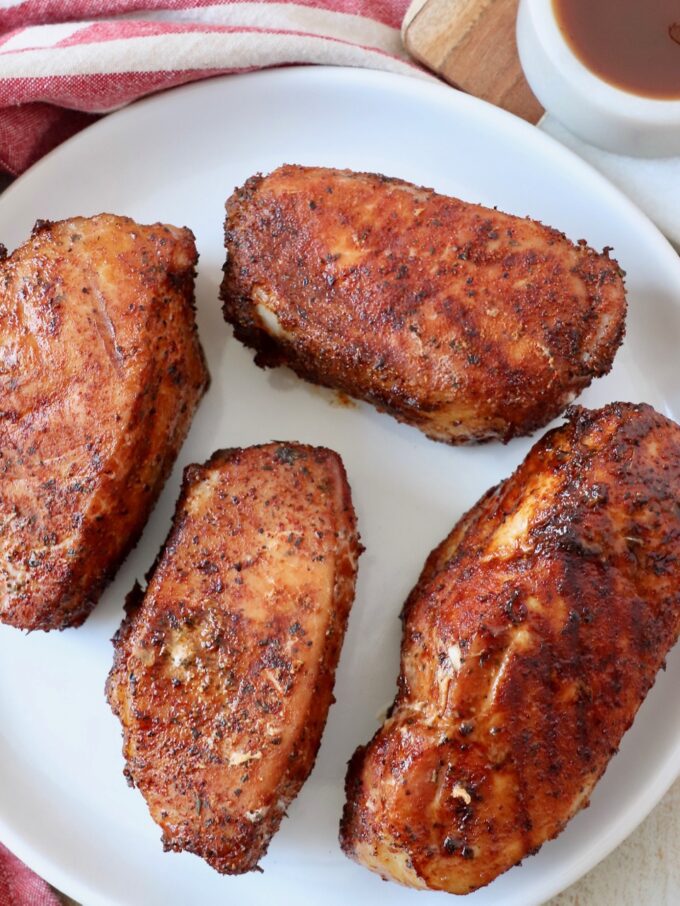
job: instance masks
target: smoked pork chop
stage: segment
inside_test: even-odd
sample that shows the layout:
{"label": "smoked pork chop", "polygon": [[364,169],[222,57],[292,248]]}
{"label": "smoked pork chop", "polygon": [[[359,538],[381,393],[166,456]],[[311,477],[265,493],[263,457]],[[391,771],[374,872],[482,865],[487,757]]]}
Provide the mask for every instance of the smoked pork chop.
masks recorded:
{"label": "smoked pork chop", "polygon": [[354,592],[359,545],[349,488],[340,456],[326,449],[286,443],[217,452],[205,465],[188,468],[172,529],[143,594],[138,588],[129,599],[127,616],[115,641],[115,661],[107,686],[108,701],[122,722],[127,777],[144,795],[153,818],[162,828],[165,849],[195,852],[221,873],[236,874],[256,869],[285,812],[312,769],[331,702],[334,677]]}
{"label": "smoked pork chop", "polygon": [[384,877],[412,886],[465,894],[483,886],[555,837],[587,802],[677,638],[680,628],[680,427],[646,405],[615,403],[596,411],[574,409],[567,424],[542,437],[513,476],[485,495],[430,557],[405,607],[401,667],[397,696],[389,717],[368,745],[357,750],[349,766],[341,840],[345,853]]}
{"label": "smoked pork chop", "polygon": [[191,231],[164,225],[142,226],[127,218],[104,215],[37,224],[29,241],[0,262],[0,621],[25,629],[60,629],[81,624],[140,535],[179,450],[209,379],[195,324],[193,291],[196,250]]}
{"label": "smoked pork chop", "polygon": [[527,434],[551,421],[596,377],[608,372],[623,336],[626,304],[621,270],[613,259],[534,221],[505,214],[383,176],[313,167],[283,166],[267,176],[253,176],[228,199],[225,232],[227,255],[222,291],[224,315],[238,339],[257,350],[256,362],[263,366],[287,364],[302,377],[368,401],[437,440],[458,444]]}

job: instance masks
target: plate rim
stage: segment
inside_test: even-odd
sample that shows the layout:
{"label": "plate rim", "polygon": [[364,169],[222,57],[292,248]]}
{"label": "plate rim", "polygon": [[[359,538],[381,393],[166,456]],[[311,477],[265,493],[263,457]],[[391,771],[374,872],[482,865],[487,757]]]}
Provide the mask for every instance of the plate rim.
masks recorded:
{"label": "plate rim", "polygon": [[[501,134],[515,133],[554,158],[560,158],[592,180],[618,205],[623,207],[667,259],[669,268],[677,271],[680,286],[680,255],[647,214],[595,167],[547,133],[506,111],[478,98],[459,91],[437,80],[381,70],[344,66],[304,64],[263,69],[251,72],[222,75],[200,80],[149,95],[108,114],[56,147],[16,179],[0,196],[0,214],[15,193],[44,170],[60,165],[63,155],[67,163],[73,146],[94,139],[107,130],[117,129],[127,116],[148,105],[172,104],[178,94],[199,93],[209,85],[244,80],[325,80],[328,88],[337,79],[363,87],[369,82],[378,87],[400,85],[401,92],[417,97],[435,96],[454,110],[467,108],[471,116],[498,122]],[[576,860],[572,868],[546,874],[540,900],[528,900],[527,904],[537,906],[575,883],[613,852],[647,817],[680,775],[680,733],[661,770],[648,779],[645,790],[632,799],[625,816],[616,826],[609,826],[597,847],[593,847]],[[55,887],[84,904],[101,904],[105,906],[126,906],[119,900],[109,898],[67,870],[49,855],[33,845],[28,837],[15,831],[0,811],[0,841],[24,863]],[[673,300],[680,307],[680,296]]]}

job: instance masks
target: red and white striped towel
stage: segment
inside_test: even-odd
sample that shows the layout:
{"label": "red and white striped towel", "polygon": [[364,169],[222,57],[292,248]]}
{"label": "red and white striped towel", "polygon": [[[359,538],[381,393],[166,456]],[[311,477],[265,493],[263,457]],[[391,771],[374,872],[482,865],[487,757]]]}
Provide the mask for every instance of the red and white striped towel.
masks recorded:
{"label": "red and white striped towel", "polygon": [[424,76],[424,72],[409,61],[401,43],[399,28],[409,0],[297,0],[285,3],[269,0],[43,0],[0,0],[0,168],[18,175],[50,149],[100,116],[152,92],[211,76],[293,63],[319,63],[369,67]]}

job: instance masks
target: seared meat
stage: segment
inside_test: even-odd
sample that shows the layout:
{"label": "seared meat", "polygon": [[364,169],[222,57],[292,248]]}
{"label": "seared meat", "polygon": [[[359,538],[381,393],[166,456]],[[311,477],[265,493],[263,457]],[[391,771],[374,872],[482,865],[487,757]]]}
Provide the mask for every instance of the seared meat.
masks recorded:
{"label": "seared meat", "polygon": [[583,808],[639,708],[680,629],[680,427],[647,406],[617,403],[596,411],[573,409],[570,422],[543,437],[512,477],[485,495],[430,557],[406,605],[398,694],[389,718],[368,745],[357,750],[349,766],[341,840],[345,853],[381,875],[409,885],[464,894],[483,886],[557,835],[577,811]]}
{"label": "seared meat", "polygon": [[335,670],[354,593],[359,543],[349,489],[340,457],[328,449],[278,443],[216,453],[206,465],[188,468],[171,533],[153,571],[145,595],[136,589],[129,600],[127,617],[115,641],[116,657],[107,687],[108,700],[123,725],[127,777],[144,795],[154,820],[162,827],[165,849],[195,852],[221,873],[242,873],[256,868],[292,799],[296,796],[313,767],[332,697]]}
{"label": "seared meat", "polygon": [[457,444],[526,434],[548,423],[596,377],[607,373],[624,334],[625,296],[621,273],[615,261],[540,224],[440,195],[405,182],[376,175],[310,167],[284,166],[265,177],[253,177],[227,201],[226,238],[227,256],[222,291],[225,317],[238,339],[257,350],[256,362],[262,366],[286,364],[303,377],[368,401],[439,440]]}
{"label": "seared meat", "polygon": [[197,254],[191,232],[166,225],[140,226],[128,218],[105,215],[36,225],[29,241],[0,263],[0,621],[25,629],[60,629],[81,624],[140,535],[187,432],[196,407],[209,380],[194,321],[193,282]]}

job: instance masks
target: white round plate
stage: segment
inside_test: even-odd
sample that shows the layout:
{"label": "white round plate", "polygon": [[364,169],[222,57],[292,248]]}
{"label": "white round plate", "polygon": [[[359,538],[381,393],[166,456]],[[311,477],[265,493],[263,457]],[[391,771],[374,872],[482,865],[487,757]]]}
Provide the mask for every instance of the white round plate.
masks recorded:
{"label": "white round plate", "polygon": [[[677,374],[680,339],[680,260],[656,229],[619,192],[567,150],[522,121],[442,85],[384,73],[333,68],[290,68],[204,82],[166,93],[118,112],[71,140],[32,169],[0,198],[0,239],[10,248],[25,240],[35,219],[116,212],[144,222],[165,221],[193,228],[201,255],[197,288],[199,328],[213,383],[197,414],[177,464],[140,543],[84,627],[59,633],[28,635],[0,626],[0,839],[49,881],[84,904],[139,904],[143,906],[322,903],[326,906],[444,903],[446,895],[413,891],[386,882],[343,857],[336,841],[346,763],[357,745],[373,735],[379,714],[394,696],[400,642],[399,610],[428,553],[486,488],[509,474],[529,450],[531,439],[458,450],[433,442],[366,405],[339,406],[333,394],[304,383],[285,370],[261,371],[223,322],[218,296],[223,258],[223,208],[226,197],[250,175],[284,163],[317,164],[381,172],[520,215],[531,215],[599,248],[610,245],[627,274],[630,305],[627,336],[611,374],[588,390],[579,401],[590,406],[616,399],[649,402],[671,417],[680,418],[680,385]],[[361,559],[358,588],[336,682],[337,703],[332,707],[316,766],[262,862],[264,873],[234,878],[220,876],[192,854],[164,854],[141,795],[123,781],[120,728],[105,702],[103,687],[112,659],[110,640],[121,618],[124,595],[151,565],[168,529],[184,465],[206,459],[215,449],[272,440],[295,439],[337,449],[347,465],[366,553]],[[653,807],[680,771],[680,652],[674,652],[587,809],[537,855],[466,900],[472,906],[533,906],[564,888],[610,852]]]}

